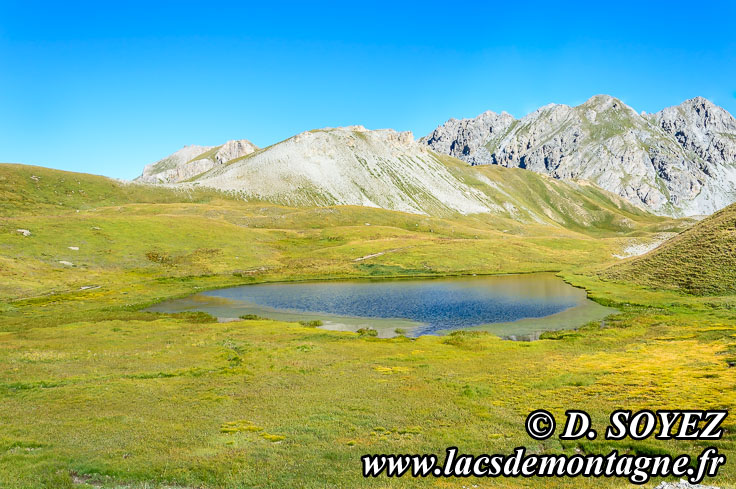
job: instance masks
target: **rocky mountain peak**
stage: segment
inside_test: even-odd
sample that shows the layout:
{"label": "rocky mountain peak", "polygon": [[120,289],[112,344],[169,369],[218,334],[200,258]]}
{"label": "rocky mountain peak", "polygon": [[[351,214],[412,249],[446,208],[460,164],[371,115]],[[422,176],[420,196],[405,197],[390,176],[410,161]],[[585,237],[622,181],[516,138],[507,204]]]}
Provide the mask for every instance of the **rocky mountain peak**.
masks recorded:
{"label": "rocky mountain peak", "polygon": [[517,121],[510,116],[502,118],[488,111],[473,119],[449,120],[420,141],[436,151],[454,156],[474,165],[489,164],[524,168],[561,179],[586,179],[656,213],[671,215],[689,215],[710,213],[736,200],[736,121],[728,112],[700,96],[652,115],[640,114],[619,99],[608,95],[595,95],[579,106],[574,107],[558,104],[547,104]]}
{"label": "rocky mountain peak", "polygon": [[430,146],[433,150],[462,159],[472,164],[481,164],[491,157],[485,147],[485,142],[501,134],[514,122],[514,118],[506,112],[498,113],[487,111],[474,118],[470,119],[451,119],[428,135],[420,140],[420,143]]}
{"label": "rocky mountain peak", "polygon": [[199,186],[217,189],[246,199],[290,206],[328,207],[345,205],[381,208],[409,213],[433,215],[489,213],[518,221],[562,224],[569,216],[593,226],[602,221],[609,227],[612,219],[625,229],[630,226],[629,218],[618,214],[623,209],[628,216],[644,214],[617,197],[587,184],[556,182],[529,172],[516,172],[504,169],[472,167],[452,158],[430,151],[427,145],[415,141],[411,133],[387,129],[369,130],[362,127],[348,126],[307,131],[227,164],[216,166],[206,172],[178,185],[185,188]]}
{"label": "rocky mountain peak", "polygon": [[376,207],[414,213],[429,214],[440,209],[466,213],[483,212],[487,210],[482,194],[458,181],[436,155],[432,154],[426,146],[415,141],[410,131],[401,132],[390,129],[368,130],[360,125],[307,131],[227,165],[217,166],[196,178],[195,184],[237,193],[246,197],[289,205],[352,205]]}
{"label": "rocky mountain peak", "polygon": [[145,183],[175,183],[184,181],[209,170],[215,166],[224,164],[252,153],[258,150],[257,146],[247,140],[231,140],[220,146],[208,146],[188,145],[169,156],[162,159],[145,167],[141,176],[135,180]]}
{"label": "rocky mountain peak", "polygon": [[655,120],[662,130],[673,138],[687,151],[691,153],[704,162],[701,166],[706,173],[711,174],[720,167],[726,167],[731,168],[736,166],[736,119],[725,110],[702,97],[694,97],[677,106],[666,108],[654,115]]}
{"label": "rocky mountain peak", "polygon": [[252,153],[258,150],[257,146],[247,140],[232,140],[219,147],[214,156],[215,161],[220,165]]}
{"label": "rocky mountain peak", "polygon": [[711,128],[715,131],[736,131],[736,120],[732,115],[722,108],[716,105],[706,98],[699,96],[688,100],[677,106],[664,109],[657,114],[662,115],[662,119],[666,118],[671,120],[676,119],[687,120],[690,124],[707,129]]}
{"label": "rocky mountain peak", "polygon": [[304,138],[317,137],[321,134],[331,135],[342,140],[348,144],[355,145],[350,141],[354,141],[356,137],[366,141],[378,142],[392,145],[407,146],[412,146],[421,151],[426,151],[426,146],[417,144],[411,131],[397,131],[393,129],[382,129],[370,130],[361,125],[352,125],[354,126],[332,127],[328,127],[316,130],[302,132],[294,138]]}
{"label": "rocky mountain peak", "polygon": [[606,94],[599,94],[591,96],[585,103],[581,104],[584,107],[597,107],[603,109],[611,108],[616,109],[620,107],[629,107],[619,99],[614,97]]}

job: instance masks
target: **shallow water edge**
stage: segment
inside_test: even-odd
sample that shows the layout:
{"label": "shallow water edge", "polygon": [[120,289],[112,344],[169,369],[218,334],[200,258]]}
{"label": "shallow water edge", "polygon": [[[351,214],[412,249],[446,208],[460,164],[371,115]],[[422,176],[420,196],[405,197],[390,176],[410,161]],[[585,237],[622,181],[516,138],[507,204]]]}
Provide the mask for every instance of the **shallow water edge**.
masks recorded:
{"label": "shallow water edge", "polygon": [[536,340],[542,332],[563,329],[573,329],[592,321],[601,320],[617,310],[588,300],[585,290],[571,286],[552,273],[527,274],[453,277],[418,279],[347,280],[258,284],[220,289],[162,302],[146,309],[155,312],[203,311],[217,317],[221,321],[232,321],[244,315],[255,315],[280,321],[322,321],[324,329],[347,331],[369,328],[376,330],[379,337],[387,338],[398,335],[417,336],[425,334],[446,334],[455,330],[483,330],[507,339]]}

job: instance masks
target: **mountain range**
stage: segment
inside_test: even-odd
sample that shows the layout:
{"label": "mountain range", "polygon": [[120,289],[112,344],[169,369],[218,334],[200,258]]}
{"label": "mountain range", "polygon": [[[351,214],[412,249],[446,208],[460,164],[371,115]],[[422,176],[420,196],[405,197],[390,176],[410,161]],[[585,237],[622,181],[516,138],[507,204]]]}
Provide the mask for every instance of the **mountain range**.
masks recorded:
{"label": "mountain range", "polygon": [[[645,212],[621,198],[585,181],[567,182],[524,170],[484,166],[475,167],[455,158],[435,152],[416,141],[411,133],[391,130],[367,130],[362,125],[307,131],[269,147],[220,163],[213,158],[218,148],[186,147],[168,158],[149,166],[141,181],[171,179],[164,186],[179,188],[213,188],[250,201],[260,201],[294,207],[346,205],[372,207],[423,215],[443,216],[457,214],[489,214],[521,223],[555,224],[577,229],[602,225],[627,231]],[[203,153],[183,163],[193,148]],[[191,178],[191,174],[200,170],[202,164],[210,169]]]}
{"label": "mountain range", "polygon": [[726,111],[700,96],[653,114],[639,113],[616,98],[598,94],[577,107],[558,104],[547,105],[518,120],[507,113],[486,112],[473,119],[450,119],[420,141],[437,152],[448,154],[474,165],[490,164],[523,168],[562,179],[585,179],[657,214],[674,216],[710,214],[736,200],[736,120]]}
{"label": "mountain range", "polygon": [[486,112],[473,119],[450,119],[425,137],[415,141],[412,133],[389,130],[368,130],[361,126],[319,129],[305,132],[261,150],[247,140],[230,141],[220,146],[187,146],[168,157],[147,166],[137,181],[180,186],[205,186],[233,193],[245,198],[293,206],[359,205],[422,214],[457,212],[463,214],[498,212],[507,204],[502,183],[471,167],[493,165],[530,170],[570,184],[592,184],[652,213],[674,217],[710,214],[736,201],[736,120],[726,111],[700,96],[654,114],[639,113],[616,98],[600,94],[576,107],[551,103],[518,120],[507,113]]}

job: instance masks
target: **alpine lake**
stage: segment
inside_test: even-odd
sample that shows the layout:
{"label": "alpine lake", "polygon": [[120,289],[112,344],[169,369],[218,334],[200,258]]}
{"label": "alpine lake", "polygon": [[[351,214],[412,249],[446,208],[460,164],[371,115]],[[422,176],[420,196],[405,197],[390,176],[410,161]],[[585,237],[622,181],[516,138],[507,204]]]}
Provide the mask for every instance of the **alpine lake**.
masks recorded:
{"label": "alpine lake", "polygon": [[349,331],[375,329],[378,337],[434,335],[446,334],[455,330],[482,330],[510,340],[535,340],[545,331],[572,329],[592,321],[602,320],[616,310],[596,303],[588,299],[584,290],[573,287],[551,273],[419,279],[327,281],[255,284],[203,292],[188,297],[166,301],[150,307],[148,311],[171,313],[187,311],[201,311],[211,314],[223,322],[234,321],[244,316],[318,324],[324,329]]}

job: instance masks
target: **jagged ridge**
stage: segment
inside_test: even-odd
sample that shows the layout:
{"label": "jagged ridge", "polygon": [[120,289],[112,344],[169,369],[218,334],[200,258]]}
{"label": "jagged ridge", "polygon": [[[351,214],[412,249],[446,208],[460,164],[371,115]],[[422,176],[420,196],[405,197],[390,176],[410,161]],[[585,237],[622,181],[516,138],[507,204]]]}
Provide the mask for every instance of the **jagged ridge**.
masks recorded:
{"label": "jagged ridge", "polygon": [[484,113],[474,119],[449,120],[420,141],[436,151],[454,156],[474,165],[487,164],[524,168],[562,179],[586,179],[656,213],[667,215],[686,215],[709,214],[736,200],[736,120],[727,112],[700,96],[652,115],[639,114],[619,100],[605,95],[597,95],[578,107],[555,104],[545,106],[517,121],[507,114]]}

